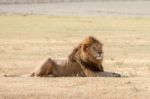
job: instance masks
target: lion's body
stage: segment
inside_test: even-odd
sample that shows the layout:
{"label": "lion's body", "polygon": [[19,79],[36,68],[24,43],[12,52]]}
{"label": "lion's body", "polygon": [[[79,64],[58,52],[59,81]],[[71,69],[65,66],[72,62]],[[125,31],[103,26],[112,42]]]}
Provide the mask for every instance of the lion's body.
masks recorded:
{"label": "lion's body", "polygon": [[[99,76],[106,77],[120,77],[121,75],[116,73],[106,72],[103,69],[102,63],[103,61],[103,49],[102,51],[103,44],[98,41],[98,40],[93,37],[88,37],[75,48],[69,56],[68,59],[64,60],[55,60],[50,58],[44,62],[44,64],[36,68],[29,76],[34,76],[43,77],[47,76],[58,77],[78,76],[83,77],[101,77]],[[13,76],[11,75],[4,75],[7,76]]]}
{"label": "lion's body", "polygon": [[43,65],[37,68],[36,68],[32,74],[32,76],[52,76],[57,77],[66,76],[64,77],[71,76],[85,76],[83,72],[82,73],[82,69],[80,65],[74,62],[72,62],[68,60],[64,59],[65,60],[61,59],[60,60],[56,59],[58,60],[53,60],[49,58]]}
{"label": "lion's body", "polygon": [[[103,58],[102,44],[99,41],[92,37],[89,37],[82,42],[82,43],[77,46],[69,56],[68,59],[64,60],[54,60],[50,58],[42,65],[34,70],[31,75],[32,76],[39,76],[41,77],[46,76],[61,77],[76,76],[87,77],[103,76],[116,77],[120,77],[120,74],[105,72],[104,72],[102,64]],[[94,51],[93,49],[94,47]]]}

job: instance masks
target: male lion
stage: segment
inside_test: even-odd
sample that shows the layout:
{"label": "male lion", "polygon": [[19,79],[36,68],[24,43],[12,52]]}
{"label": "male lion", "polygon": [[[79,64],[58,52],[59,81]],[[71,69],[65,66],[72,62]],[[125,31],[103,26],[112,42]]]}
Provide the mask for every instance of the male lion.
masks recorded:
{"label": "male lion", "polygon": [[102,51],[103,44],[93,37],[89,36],[91,37],[88,37],[75,48],[69,56],[67,60],[54,60],[50,58],[42,65],[34,70],[30,75],[30,76],[47,77],[45,76],[60,77],[69,77],[73,76],[86,77],[121,77],[121,75],[116,73],[106,72],[104,70],[102,65],[103,59],[103,49]]}

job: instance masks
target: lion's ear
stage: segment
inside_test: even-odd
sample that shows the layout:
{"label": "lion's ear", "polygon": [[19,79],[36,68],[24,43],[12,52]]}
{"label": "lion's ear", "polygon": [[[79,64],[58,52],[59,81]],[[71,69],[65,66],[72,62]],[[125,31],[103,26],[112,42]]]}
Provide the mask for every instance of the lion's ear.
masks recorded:
{"label": "lion's ear", "polygon": [[83,49],[86,53],[87,52],[88,46],[87,44],[83,44]]}

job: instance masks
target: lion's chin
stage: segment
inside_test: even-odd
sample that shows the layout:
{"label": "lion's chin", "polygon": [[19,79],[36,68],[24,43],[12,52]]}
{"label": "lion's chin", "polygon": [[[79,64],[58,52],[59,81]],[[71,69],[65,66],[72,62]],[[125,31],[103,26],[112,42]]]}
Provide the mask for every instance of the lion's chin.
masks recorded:
{"label": "lion's chin", "polygon": [[102,56],[98,56],[97,55],[96,60],[102,60],[104,58]]}

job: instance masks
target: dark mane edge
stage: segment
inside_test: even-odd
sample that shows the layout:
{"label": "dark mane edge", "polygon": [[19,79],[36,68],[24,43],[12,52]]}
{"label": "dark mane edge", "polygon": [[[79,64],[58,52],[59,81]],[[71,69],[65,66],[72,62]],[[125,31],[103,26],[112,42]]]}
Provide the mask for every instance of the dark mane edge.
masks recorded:
{"label": "dark mane edge", "polygon": [[71,54],[70,54],[68,58],[70,59],[68,60],[75,62],[76,61],[75,57],[76,51],[77,53],[80,48],[81,48],[81,44],[78,45],[78,46],[74,48]]}

